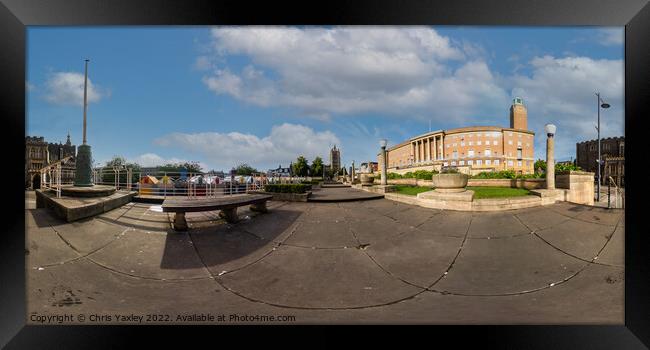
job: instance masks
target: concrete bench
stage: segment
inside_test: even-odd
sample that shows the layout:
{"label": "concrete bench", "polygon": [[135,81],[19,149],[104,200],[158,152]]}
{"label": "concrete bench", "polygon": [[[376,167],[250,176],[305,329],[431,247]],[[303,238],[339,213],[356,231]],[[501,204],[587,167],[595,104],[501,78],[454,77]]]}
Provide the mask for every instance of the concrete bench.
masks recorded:
{"label": "concrete bench", "polygon": [[219,215],[230,223],[238,222],[237,208],[241,206],[250,205],[250,210],[261,212],[267,212],[266,203],[273,196],[258,194],[246,194],[242,195],[233,195],[224,197],[204,198],[166,198],[162,204],[162,212],[174,212],[173,228],[178,231],[186,231],[188,228],[185,216],[185,212],[194,212],[220,210]]}

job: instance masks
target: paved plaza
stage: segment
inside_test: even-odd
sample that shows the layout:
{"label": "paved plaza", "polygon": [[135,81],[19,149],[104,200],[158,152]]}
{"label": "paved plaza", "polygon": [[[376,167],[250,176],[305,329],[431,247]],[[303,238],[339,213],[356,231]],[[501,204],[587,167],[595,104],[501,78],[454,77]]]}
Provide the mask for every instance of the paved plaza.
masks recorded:
{"label": "paved plaza", "polygon": [[[26,253],[28,313],[36,315],[78,314],[91,315],[170,315],[169,321],[175,323],[178,315],[212,314],[231,315],[293,316],[289,323],[372,323],[555,324],[573,323],[624,324],[624,211],[561,203],[549,206],[492,213],[477,213],[434,210],[381,199],[335,203],[289,202],[269,202],[269,213],[257,214],[240,207],[240,223],[227,224],[214,212],[187,213],[190,230],[182,234],[171,230],[170,217],[154,204],[130,203],[98,216],[71,223],[62,222],[45,209],[36,209],[32,193],[26,193]],[[119,323],[115,318],[85,323]]]}

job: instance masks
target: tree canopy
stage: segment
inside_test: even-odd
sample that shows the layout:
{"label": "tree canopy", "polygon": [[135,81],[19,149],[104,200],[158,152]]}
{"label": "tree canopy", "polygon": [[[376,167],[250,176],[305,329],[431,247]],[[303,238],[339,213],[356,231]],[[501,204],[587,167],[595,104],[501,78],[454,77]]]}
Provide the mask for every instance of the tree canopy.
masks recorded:
{"label": "tree canopy", "polygon": [[292,171],[294,175],[299,176],[307,176],[309,167],[308,163],[305,157],[301,155],[297,158],[295,163],[292,164]]}
{"label": "tree canopy", "polygon": [[237,175],[246,176],[253,175],[253,174],[258,172],[259,171],[246,163],[238,164],[235,168],[235,174]]}
{"label": "tree canopy", "polygon": [[313,161],[312,160],[311,171],[311,175],[314,176],[322,176],[323,174],[323,160],[319,157],[315,157]]}

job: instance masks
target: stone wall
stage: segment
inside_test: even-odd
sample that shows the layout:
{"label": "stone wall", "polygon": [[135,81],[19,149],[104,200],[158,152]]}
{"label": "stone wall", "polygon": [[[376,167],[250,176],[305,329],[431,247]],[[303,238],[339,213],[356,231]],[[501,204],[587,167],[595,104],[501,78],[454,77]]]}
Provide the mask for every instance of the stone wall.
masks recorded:
{"label": "stone wall", "polygon": [[[545,188],[546,184],[545,179],[468,179],[468,186],[504,187],[521,188],[532,189]],[[387,184],[433,187],[432,180],[414,179],[389,179]],[[380,183],[377,179],[375,183]]]}
{"label": "stone wall", "polygon": [[566,196],[566,201],[579,204],[594,205],[594,197],[595,193],[594,182],[594,173],[577,171],[571,171],[567,172],[556,174],[556,187],[560,189],[568,189]]}

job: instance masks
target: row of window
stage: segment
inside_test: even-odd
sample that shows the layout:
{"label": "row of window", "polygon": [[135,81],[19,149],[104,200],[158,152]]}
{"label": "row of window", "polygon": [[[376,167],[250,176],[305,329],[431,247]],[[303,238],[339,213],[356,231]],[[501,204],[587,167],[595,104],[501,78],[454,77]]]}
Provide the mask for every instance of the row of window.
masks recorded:
{"label": "row of window", "polygon": [[[478,137],[484,136],[485,137],[490,137],[497,138],[501,137],[501,133],[499,132],[495,132],[491,133],[485,133],[483,134],[479,133],[475,134],[473,133],[469,133],[469,138],[471,138],[475,135]],[[463,139],[465,138],[465,134],[460,134],[462,135],[455,134],[457,135],[452,135],[447,137],[453,139],[457,139],[459,138]],[[513,132],[508,132],[508,136],[511,137],[513,136]],[[526,138],[531,139],[532,135],[528,134]],[[518,134],[517,136],[518,138],[522,138],[522,134]]]}
{"label": "row of window", "polygon": [[[490,142],[489,140],[485,141],[485,145],[493,145],[497,146],[498,145],[498,141],[494,141]],[[446,148],[454,147],[457,147],[458,143],[453,143],[452,144],[448,144],[447,143]],[[474,145],[474,141],[470,141],[468,142],[469,146],[473,146]],[[465,146],[465,142],[463,140],[461,143],[460,141],[460,147]],[[477,140],[476,145],[481,146],[482,142]],[[513,145],[513,141],[509,139],[508,143],[509,145]],[[518,140],[517,145],[518,146],[522,146],[522,142]],[[530,147],[530,143],[526,143],[526,147]]]}
{"label": "row of window", "polygon": [[[492,156],[492,153],[490,149],[485,149],[482,155],[487,157]],[[475,151],[473,150],[468,150],[467,155],[467,157],[471,157],[469,158],[475,157]],[[518,149],[517,152],[517,158],[523,158],[523,156],[522,149]],[[452,158],[456,159],[460,158],[458,156],[458,151],[453,151],[452,154]],[[498,156],[498,152],[495,152],[493,155]],[[511,152],[509,152],[509,156],[513,156]],[[478,152],[479,157],[481,152]]]}
{"label": "row of window", "polygon": [[[493,160],[487,159],[483,162],[480,158],[475,160],[468,160],[466,161],[462,160],[458,161],[444,162],[443,165],[447,167],[450,163],[452,167],[457,165],[461,166],[468,165],[473,165],[482,166],[483,164],[488,165],[493,165],[497,166],[501,164],[499,159]],[[507,163],[508,166],[514,166],[515,162],[512,160],[508,160]],[[517,161],[517,166],[522,167],[524,163],[523,161]],[[526,161],[525,163],[527,167],[530,167],[532,163],[531,161]]]}

